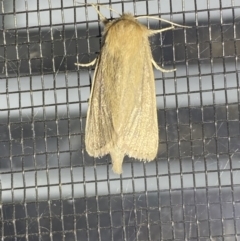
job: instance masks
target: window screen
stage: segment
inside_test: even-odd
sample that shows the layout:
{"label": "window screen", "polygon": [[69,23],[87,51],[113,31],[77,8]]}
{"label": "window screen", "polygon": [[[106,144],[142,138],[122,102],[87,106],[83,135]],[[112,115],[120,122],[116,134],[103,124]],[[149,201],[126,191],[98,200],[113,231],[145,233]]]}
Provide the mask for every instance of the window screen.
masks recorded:
{"label": "window screen", "polygon": [[[192,1],[178,0],[126,1],[97,1],[121,13],[130,12],[136,16],[144,15],[160,17],[193,28],[177,28],[149,38],[154,60],[166,69],[177,68],[176,72],[164,73],[154,70],[158,113],[160,140],[157,159],[147,164],[125,156],[122,175],[115,175],[111,169],[111,161],[109,155],[95,160],[85,150],[84,137],[87,109],[94,68],[80,68],[75,66],[75,62],[88,63],[100,53],[102,25],[96,12],[92,7],[69,0],[1,0],[0,5],[0,128],[0,234],[2,241],[29,241],[42,240],[46,241],[73,240],[85,241],[106,240],[144,241],[149,240],[222,240],[235,241],[240,240],[240,111],[239,103],[240,41],[240,2],[236,0],[198,0]],[[159,29],[170,25],[160,21],[142,18],[140,22],[153,29]],[[107,8],[99,8],[106,18],[115,18],[119,16]]]}

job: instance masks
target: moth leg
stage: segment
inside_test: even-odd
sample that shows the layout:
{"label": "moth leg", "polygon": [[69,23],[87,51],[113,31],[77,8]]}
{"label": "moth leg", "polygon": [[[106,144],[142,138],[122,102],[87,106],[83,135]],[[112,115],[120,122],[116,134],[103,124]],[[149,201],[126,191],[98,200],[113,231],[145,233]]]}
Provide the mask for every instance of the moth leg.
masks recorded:
{"label": "moth leg", "polygon": [[[153,60],[155,59],[151,59],[152,63],[156,69],[160,70],[162,72],[166,72],[164,73],[176,71],[176,69],[172,69],[168,70],[161,67]],[[148,30],[150,31],[150,35],[152,35],[163,32],[169,30],[173,29],[176,27],[172,26],[170,27],[169,27],[157,30]]]}
{"label": "moth leg", "polygon": [[162,72],[166,72],[164,73],[176,71],[176,69],[170,69],[168,70],[161,67],[153,60],[155,59],[151,59],[152,63],[156,69],[160,70]]}
{"label": "moth leg", "polygon": [[77,63],[75,63],[76,66],[87,67],[92,66],[96,63],[97,59],[96,57],[94,60],[89,63],[85,64]]}
{"label": "moth leg", "polygon": [[173,26],[165,28],[161,29],[155,30],[150,29],[149,32],[150,35],[152,35],[166,31],[176,28]]}

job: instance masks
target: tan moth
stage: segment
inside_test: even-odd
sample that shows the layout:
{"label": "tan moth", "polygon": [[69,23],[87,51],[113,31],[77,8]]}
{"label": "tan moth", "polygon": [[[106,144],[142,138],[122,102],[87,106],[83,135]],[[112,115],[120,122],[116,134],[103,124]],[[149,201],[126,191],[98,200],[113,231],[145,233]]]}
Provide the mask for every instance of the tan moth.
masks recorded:
{"label": "tan moth", "polygon": [[141,24],[137,19],[145,16],[136,17],[129,13],[123,14],[118,18],[113,20],[106,19],[97,9],[97,5],[91,4],[95,9],[104,25],[103,39],[100,54],[95,60],[88,64],[83,64],[77,63],[78,66],[93,66],[96,62],[96,68],[94,73],[87,115],[85,134],[85,143],[86,149],[89,155],[95,157],[100,157],[110,153],[112,161],[113,171],[118,174],[122,174],[122,163],[125,155],[144,161],[151,161],[156,157],[159,143],[157,113],[155,90],[155,80],[152,65],[157,69],[163,72],[172,72],[176,69],[167,70],[160,67],[153,59],[148,38],[152,35],[172,29],[176,26],[185,27],[160,18],[146,16],[144,17],[157,19],[171,24],[171,26],[160,30],[152,30]]}

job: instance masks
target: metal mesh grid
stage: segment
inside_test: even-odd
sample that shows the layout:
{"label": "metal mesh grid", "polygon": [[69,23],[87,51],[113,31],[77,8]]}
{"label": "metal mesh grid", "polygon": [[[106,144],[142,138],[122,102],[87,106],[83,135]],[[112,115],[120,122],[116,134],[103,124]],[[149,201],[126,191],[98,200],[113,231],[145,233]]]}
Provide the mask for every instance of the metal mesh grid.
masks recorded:
{"label": "metal mesh grid", "polygon": [[[240,2],[231,0],[159,1],[117,2],[111,1],[111,6],[119,12],[129,11],[137,15],[159,15],[163,18],[194,27],[190,29],[178,29],[150,39],[154,58],[167,68],[176,67],[178,71],[168,74],[155,72],[160,136],[160,145],[157,160],[146,164],[125,157],[122,176],[112,174],[109,156],[95,160],[86,154],[83,140],[86,112],[90,89],[92,70],[76,69],[74,62],[88,62],[100,50],[100,23],[94,10],[88,7],[76,5],[73,1],[48,0],[44,1],[11,0],[1,1],[0,54],[0,68],[1,72],[0,87],[0,137],[1,221],[0,226],[1,240],[193,240],[240,240],[240,176],[239,68]],[[145,24],[156,29],[165,26],[157,21],[146,21]],[[100,9],[106,17],[113,16],[108,10]]]}

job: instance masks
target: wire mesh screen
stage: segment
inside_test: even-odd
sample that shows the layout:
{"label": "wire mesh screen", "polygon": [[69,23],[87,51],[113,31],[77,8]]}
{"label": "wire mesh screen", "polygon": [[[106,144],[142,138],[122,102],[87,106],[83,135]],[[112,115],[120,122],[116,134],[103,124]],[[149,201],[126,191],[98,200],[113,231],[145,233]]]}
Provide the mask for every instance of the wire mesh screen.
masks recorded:
{"label": "wire mesh screen", "polygon": [[[149,38],[154,59],[165,68],[177,68],[177,72],[163,73],[154,70],[155,77],[160,139],[158,154],[156,160],[146,164],[125,156],[122,175],[115,175],[111,169],[111,161],[109,155],[95,160],[85,152],[84,134],[88,101],[94,68],[77,68],[74,63],[79,62],[88,63],[100,52],[102,26],[96,11],[90,6],[80,5],[71,0],[1,0],[0,34],[0,177],[1,183],[0,232],[2,241],[19,240],[69,240],[202,240],[240,240],[240,117],[239,106],[240,2],[236,0],[203,0],[187,1],[183,0],[123,1],[101,1],[119,12],[130,12],[137,16],[141,15],[158,16],[193,28],[178,28]],[[141,22],[152,29],[160,29],[168,25],[156,20],[145,20]],[[116,13],[112,12],[108,9],[100,8],[106,18],[117,17]]]}

